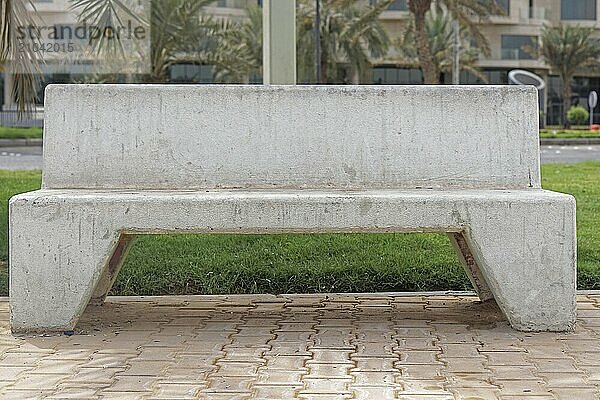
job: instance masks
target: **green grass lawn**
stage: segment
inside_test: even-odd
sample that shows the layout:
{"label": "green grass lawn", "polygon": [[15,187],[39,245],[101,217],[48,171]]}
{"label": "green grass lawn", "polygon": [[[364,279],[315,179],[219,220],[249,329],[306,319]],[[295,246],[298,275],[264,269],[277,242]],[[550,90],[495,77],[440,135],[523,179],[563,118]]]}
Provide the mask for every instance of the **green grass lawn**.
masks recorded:
{"label": "green grass lawn", "polygon": [[[299,234],[265,235],[196,234],[183,235],[140,236],[136,241],[111,293],[127,295],[245,293],[326,292],[360,292],[465,289],[471,289],[470,284],[456,257],[446,236],[442,234]],[[578,280],[580,289],[600,289],[600,162],[590,162],[574,165],[546,165],[542,167],[544,188],[575,194],[578,201]],[[5,261],[0,276],[0,295],[7,295],[6,261],[7,257],[6,220],[7,199],[11,194],[30,190],[39,186],[40,177],[38,172],[18,172],[0,171],[0,262]]]}
{"label": "green grass lawn", "polygon": [[7,208],[8,204],[8,199],[14,194],[27,191],[34,190],[40,187],[41,175],[39,171],[12,171],[0,170],[0,295],[4,296],[8,294],[8,275],[7,270],[8,248],[8,212]]}
{"label": "green grass lawn", "polygon": [[[584,129],[578,129],[564,130],[558,127],[551,129],[540,129],[540,138],[600,138],[600,131],[592,131]],[[0,139],[21,139],[42,138],[42,128],[20,128],[0,127]]]}
{"label": "green grass lawn", "polygon": [[561,139],[576,138],[600,138],[600,131],[593,131],[585,129],[580,129],[564,130],[561,128],[557,128],[555,129],[540,129],[540,138],[557,138]]}
{"label": "green grass lawn", "polygon": [[0,139],[27,139],[42,138],[42,128],[18,128],[4,127],[0,127]]}
{"label": "green grass lawn", "polygon": [[[563,130],[562,128],[556,128],[552,129],[540,129],[540,138],[600,138],[600,131],[593,131],[582,129]],[[0,139],[21,139],[42,138],[42,128],[18,128],[0,127]]]}
{"label": "green grass lawn", "polygon": [[575,195],[577,202],[578,278],[578,289],[600,290],[600,162],[585,162],[585,163],[566,165],[542,165],[542,184],[544,188]]}

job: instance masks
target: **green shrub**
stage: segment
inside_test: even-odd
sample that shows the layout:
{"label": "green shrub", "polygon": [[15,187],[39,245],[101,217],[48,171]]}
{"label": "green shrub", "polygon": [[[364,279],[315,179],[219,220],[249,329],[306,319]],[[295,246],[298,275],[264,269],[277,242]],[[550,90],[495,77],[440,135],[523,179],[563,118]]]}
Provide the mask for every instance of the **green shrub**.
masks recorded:
{"label": "green shrub", "polygon": [[589,120],[589,115],[588,111],[584,108],[580,106],[573,106],[568,110],[567,117],[568,121],[573,125],[584,125],[588,124]]}

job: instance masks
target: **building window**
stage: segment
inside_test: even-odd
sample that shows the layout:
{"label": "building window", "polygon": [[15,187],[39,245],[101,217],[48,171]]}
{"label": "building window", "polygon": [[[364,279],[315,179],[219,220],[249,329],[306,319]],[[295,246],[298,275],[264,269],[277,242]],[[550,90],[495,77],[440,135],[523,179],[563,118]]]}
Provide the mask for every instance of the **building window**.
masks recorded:
{"label": "building window", "polygon": [[502,35],[501,40],[501,59],[514,59],[516,60],[533,59],[532,55],[524,49],[528,47],[537,47],[537,36],[506,35]]}
{"label": "building window", "polygon": [[496,0],[497,5],[503,10],[504,10],[503,16],[509,16],[510,14],[510,0]]}
{"label": "building window", "polygon": [[[558,125],[562,124],[564,115],[563,111],[562,96],[563,82],[559,77],[550,75],[547,80],[547,98],[548,103],[546,120],[548,125]],[[591,90],[600,91],[600,77],[579,77],[575,76],[571,84],[572,96],[569,102],[573,105],[580,105],[588,109],[587,101],[589,93]],[[600,113],[594,113],[594,123],[600,123]]]}
{"label": "building window", "polygon": [[[394,11],[408,11],[408,7],[407,0],[395,0],[388,6],[387,10]],[[370,3],[373,7],[374,6],[380,1],[378,0],[371,0]]]}
{"label": "building window", "polygon": [[216,6],[222,8],[245,8],[249,5],[248,4],[247,0],[219,0],[216,2]]}
{"label": "building window", "polygon": [[373,70],[373,84],[423,84],[423,76],[420,69],[413,69],[390,67],[375,67]]}
{"label": "building window", "polygon": [[407,11],[408,9],[407,4],[407,0],[396,0],[392,2],[388,8],[388,10],[403,11]]}
{"label": "building window", "polygon": [[214,69],[212,65],[192,64],[175,64],[170,67],[169,72],[170,82],[188,83],[214,83]]}
{"label": "building window", "polygon": [[485,70],[484,73],[488,79],[488,84],[505,85],[509,84],[508,79],[508,74],[509,70],[505,69],[491,69],[489,70]]}
{"label": "building window", "polygon": [[[487,77],[487,82],[481,79],[469,71],[461,70],[460,77],[460,84],[469,85],[482,85],[486,84],[501,85],[508,85],[508,69],[482,69],[481,72]],[[445,78],[441,81],[445,84],[452,84],[452,73],[444,73],[443,76]]]}
{"label": "building window", "polygon": [[561,20],[596,20],[596,0],[561,0]]}

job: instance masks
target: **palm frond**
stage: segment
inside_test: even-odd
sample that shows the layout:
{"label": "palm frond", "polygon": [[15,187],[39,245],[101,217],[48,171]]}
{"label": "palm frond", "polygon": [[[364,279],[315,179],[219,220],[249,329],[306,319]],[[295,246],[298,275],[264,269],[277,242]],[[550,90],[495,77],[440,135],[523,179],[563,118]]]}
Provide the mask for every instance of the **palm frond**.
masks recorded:
{"label": "palm frond", "polygon": [[118,56],[124,59],[126,51],[121,40],[115,40],[104,33],[109,32],[115,27],[120,26],[124,26],[124,18],[130,19],[146,26],[150,23],[141,14],[133,12],[134,4],[126,0],[70,0],[71,5],[70,8],[78,14],[78,19],[80,22],[85,21],[89,26],[93,26],[97,29],[99,33],[97,38],[90,38],[90,43],[98,54],[106,58]]}
{"label": "palm frond", "polygon": [[480,30],[479,26],[490,21],[491,16],[496,15],[503,15],[504,11],[495,0],[436,0],[443,4],[453,18],[459,21],[462,26],[470,32],[477,46],[484,55],[489,56],[490,52],[489,42]]}
{"label": "palm frond", "polygon": [[[380,14],[391,4],[390,0],[381,1],[373,5],[347,0],[334,0],[321,2],[321,16],[320,37],[322,70],[325,70],[325,78],[328,83],[343,82],[343,77],[339,71],[348,68],[353,76],[363,76],[370,68],[370,59],[383,57],[387,52],[390,42],[389,38],[379,19]],[[314,31],[315,11],[315,2],[311,0],[298,0],[297,25],[298,36],[297,41],[299,80],[305,82],[314,81],[315,73],[315,36]]]}
{"label": "palm frond", "polygon": [[255,6],[247,8],[247,13],[248,19],[241,23],[230,22],[224,23],[217,34],[218,38],[218,45],[214,50],[210,58],[210,63],[214,65],[215,71],[215,78],[218,82],[237,83],[246,83],[250,76],[260,74],[262,69],[262,8]]}
{"label": "palm frond", "polygon": [[[452,69],[453,46],[454,42],[453,38],[452,19],[448,12],[442,8],[437,8],[426,14],[425,27],[432,59],[431,63],[437,74],[444,73],[450,73]],[[461,29],[460,38],[461,45],[460,56],[460,66],[461,70],[470,72],[485,82],[487,82],[487,78],[477,66],[480,50],[470,46],[473,38],[471,32],[467,29]],[[401,58],[401,64],[413,68],[420,68],[420,61],[417,53],[414,26],[414,21],[411,19],[408,23],[403,34],[396,43],[398,47]]]}
{"label": "palm frond", "polygon": [[540,47],[539,49],[525,49],[531,52],[541,55],[545,62],[562,75],[566,76],[573,75],[576,70],[597,63],[600,56],[600,42],[596,39],[592,38],[593,29],[585,27],[559,24],[561,25],[554,27],[545,26],[542,33]]}
{"label": "palm frond", "polygon": [[30,0],[3,0],[0,6],[0,63],[4,71],[13,75],[13,86],[11,94],[14,98],[20,113],[31,111],[36,103],[41,71],[40,66],[42,59],[40,53],[35,49],[39,47],[39,42],[34,38],[27,38],[19,33],[19,28],[35,26],[39,17],[33,4]]}

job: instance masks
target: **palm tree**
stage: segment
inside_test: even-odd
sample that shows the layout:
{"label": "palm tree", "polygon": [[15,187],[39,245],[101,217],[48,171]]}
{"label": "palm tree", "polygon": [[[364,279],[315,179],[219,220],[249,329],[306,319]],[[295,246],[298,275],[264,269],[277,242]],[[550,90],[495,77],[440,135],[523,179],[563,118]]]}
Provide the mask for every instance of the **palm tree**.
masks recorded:
{"label": "palm tree", "polygon": [[[35,45],[39,43],[34,39],[21,37],[18,33],[18,28],[35,25],[37,15],[33,3],[29,0],[2,0],[0,7],[0,65],[5,72],[13,76],[12,95],[15,99],[20,112],[30,111],[35,104],[37,97],[37,88],[39,84],[40,64],[39,54],[35,50]],[[33,10],[35,14],[30,13],[28,8]]]}
{"label": "palm tree", "polygon": [[600,42],[596,39],[590,37],[593,31],[593,28],[565,25],[562,24],[556,27],[551,27],[545,26],[542,32],[540,49],[525,49],[532,53],[541,55],[544,60],[552,69],[558,73],[563,83],[562,87],[563,107],[563,123],[564,127],[569,127],[569,122],[566,116],[571,104],[572,89],[571,84],[576,70],[582,68],[589,67],[598,62],[600,55]]}
{"label": "palm tree", "polygon": [[[151,31],[150,48],[150,57],[151,69],[148,78],[149,82],[163,82],[168,81],[168,71],[170,66],[176,63],[204,63],[209,53],[217,47],[217,34],[222,24],[203,14],[203,8],[215,0],[150,0],[150,18],[148,22],[131,10],[131,5],[121,0],[71,0],[73,9],[80,12],[80,20],[100,27],[122,25],[120,21],[120,15],[126,16],[146,25],[150,25]],[[102,42],[102,38],[94,43],[97,53],[105,51],[113,57],[119,56],[123,49],[109,47],[122,46],[120,40],[115,40]]]}
{"label": "palm tree", "polygon": [[[91,26],[95,26],[103,29],[108,27],[123,26],[123,17],[127,17],[137,22],[147,25],[148,21],[144,20],[141,16],[133,12],[133,6],[126,0],[70,0],[71,8],[79,13],[78,19],[87,23]],[[108,57],[124,56],[125,51],[122,41],[118,40],[109,40],[102,34],[98,39],[90,40],[99,56],[104,54]]]}
{"label": "palm tree", "polygon": [[[339,70],[343,65],[349,67],[351,79],[354,83],[358,83],[360,76],[366,73],[370,66],[370,56],[377,58],[386,54],[390,41],[387,34],[379,20],[379,15],[391,4],[391,0],[386,0],[378,3],[374,6],[351,0],[321,1],[321,23],[320,27],[321,57],[321,76],[317,78],[319,83],[333,83],[342,81],[342,75]],[[314,24],[316,11],[314,0],[299,0],[297,7],[297,29],[298,35],[297,42],[299,81],[313,81],[316,68],[314,64],[315,46]]]}
{"label": "palm tree", "polygon": [[[466,27],[473,37],[477,46],[485,55],[489,55],[489,43],[478,28],[478,24],[489,21],[490,15],[502,15],[504,11],[498,5],[495,0],[436,0],[434,5],[446,8],[453,19],[457,20],[461,26]],[[439,74],[435,69],[432,51],[426,25],[426,16],[432,7],[433,0],[408,0],[408,10],[413,15],[414,25],[416,50],[420,66],[423,73],[425,84],[440,84]]]}
{"label": "palm tree", "polygon": [[205,63],[208,56],[218,45],[217,35],[222,24],[203,14],[203,8],[215,0],[152,0],[151,25],[151,64],[152,68],[151,81],[162,82],[168,80],[167,73],[170,66],[176,63]]}
{"label": "palm tree", "polygon": [[[353,81],[358,82],[361,74],[369,70],[369,50],[373,56],[381,57],[387,49],[389,40],[378,20],[378,15],[391,3],[387,1],[375,7],[365,6],[346,0],[333,0],[322,3],[321,45],[322,49],[322,75],[319,82],[342,82],[342,77],[339,70],[341,65],[349,65]],[[260,7],[249,7],[247,11],[248,17],[247,21],[240,24],[233,24],[221,31],[219,44],[210,58],[210,63],[215,65],[216,80],[222,82],[247,82],[250,75],[262,73],[262,11]],[[298,26],[298,36],[297,41],[299,81],[314,81],[315,71],[314,57],[315,51],[314,31],[315,11],[315,0],[301,0],[298,4],[297,22]]]}
{"label": "palm tree", "polygon": [[262,74],[262,59],[263,55],[262,42],[262,9],[257,6],[252,6],[247,9],[247,21],[240,23],[233,23],[226,26],[222,26],[217,34],[218,40],[218,45],[208,57],[209,63],[214,65],[215,79],[218,82],[237,83],[248,83],[250,76]]}
{"label": "palm tree", "polygon": [[[454,42],[453,37],[452,20],[448,13],[443,10],[432,11],[426,15],[425,26],[428,39],[428,43],[432,56],[432,62],[430,66],[440,81],[442,73],[450,73],[452,69],[453,48]],[[479,50],[470,46],[472,37],[469,31],[465,30],[461,30],[460,37],[461,46],[460,57],[460,66],[461,70],[469,72],[481,79],[482,81],[487,82],[487,78],[476,65],[479,57]],[[415,37],[415,32],[414,21],[410,21],[407,26],[404,34],[397,43],[405,67],[414,68],[419,68],[419,61]]]}

